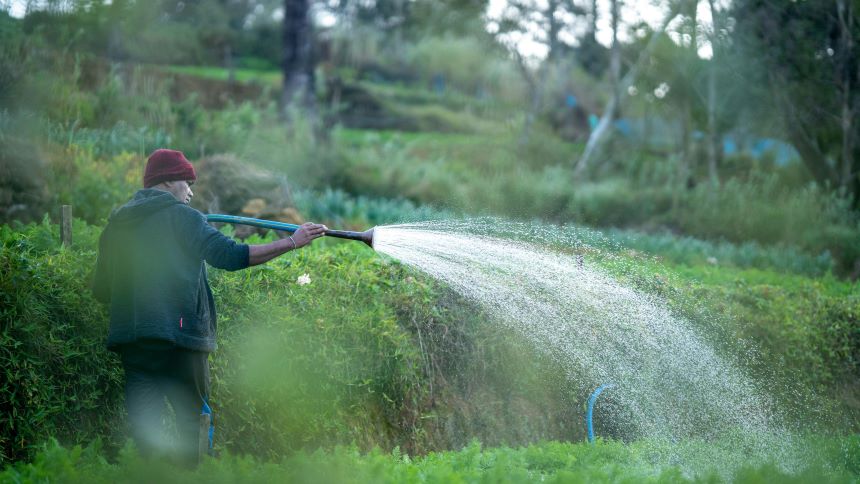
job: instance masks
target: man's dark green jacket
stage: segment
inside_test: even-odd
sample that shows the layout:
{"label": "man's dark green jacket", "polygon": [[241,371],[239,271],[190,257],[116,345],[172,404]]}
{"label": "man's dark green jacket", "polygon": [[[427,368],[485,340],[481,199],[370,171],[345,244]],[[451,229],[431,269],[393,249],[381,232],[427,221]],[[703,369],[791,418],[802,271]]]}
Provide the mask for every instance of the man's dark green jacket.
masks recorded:
{"label": "man's dark green jacket", "polygon": [[143,340],[161,340],[182,348],[210,352],[215,349],[216,315],[213,296],[208,283],[205,262],[215,267],[230,270],[242,269],[249,266],[249,248],[230,239],[208,224],[202,213],[177,200],[168,192],[152,189],[144,189],[137,192],[131,200],[112,214],[100,238],[98,259],[93,289],[97,299],[109,305],[111,323],[106,345],[112,349]]}

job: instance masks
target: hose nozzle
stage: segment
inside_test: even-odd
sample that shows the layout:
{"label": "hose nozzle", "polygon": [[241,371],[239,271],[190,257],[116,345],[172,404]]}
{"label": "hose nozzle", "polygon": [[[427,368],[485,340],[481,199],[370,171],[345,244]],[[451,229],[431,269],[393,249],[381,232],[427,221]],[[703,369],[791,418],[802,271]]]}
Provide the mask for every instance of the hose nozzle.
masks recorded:
{"label": "hose nozzle", "polygon": [[374,248],[374,233],[375,227],[362,232],[332,230],[328,230],[325,232],[325,236],[329,236],[353,240],[358,240],[366,243],[369,247]]}

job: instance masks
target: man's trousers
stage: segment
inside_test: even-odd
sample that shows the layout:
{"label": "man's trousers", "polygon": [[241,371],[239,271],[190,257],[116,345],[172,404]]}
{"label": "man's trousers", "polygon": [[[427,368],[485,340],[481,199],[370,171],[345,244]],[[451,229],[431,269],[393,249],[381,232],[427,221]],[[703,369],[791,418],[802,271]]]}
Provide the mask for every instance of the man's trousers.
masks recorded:
{"label": "man's trousers", "polygon": [[[121,352],[126,378],[125,390],[126,406],[132,437],[142,455],[165,455],[187,466],[194,466],[198,463],[200,424],[200,415],[207,413],[211,416],[209,404],[209,376],[208,353],[177,348],[155,348],[136,345],[124,347]],[[170,402],[175,414],[178,439],[174,444],[168,439],[164,423],[165,399]],[[211,450],[214,425],[209,428],[209,446]]]}

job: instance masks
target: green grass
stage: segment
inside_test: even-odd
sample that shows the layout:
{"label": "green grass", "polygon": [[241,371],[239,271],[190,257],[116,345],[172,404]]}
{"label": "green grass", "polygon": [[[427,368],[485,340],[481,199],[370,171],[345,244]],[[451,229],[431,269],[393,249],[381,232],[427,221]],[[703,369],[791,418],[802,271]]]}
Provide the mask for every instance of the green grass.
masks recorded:
{"label": "green grass", "polygon": [[450,89],[440,93],[422,87],[399,84],[383,84],[359,80],[358,84],[375,95],[390,102],[405,106],[426,106],[431,105],[442,106],[451,111],[475,113],[483,118],[499,121],[516,113],[520,106],[507,104],[497,99],[482,99]]}
{"label": "green grass", "polygon": [[750,483],[856,483],[860,449],[857,437],[847,439],[813,440],[824,448],[808,467],[798,472],[789,472],[774,464],[742,465],[728,470],[715,460],[699,472],[687,472],[671,465],[654,465],[661,460],[660,447],[642,441],[630,444],[599,442],[595,445],[580,443],[547,442],[521,447],[484,448],[476,441],[459,450],[410,456],[395,448],[392,452],[373,451],[363,454],[353,447],[337,447],[330,451],[302,452],[274,461],[261,461],[245,456],[225,455],[218,459],[207,459],[194,471],[178,469],[162,461],[144,461],[128,446],[115,463],[106,462],[97,445],[67,449],[53,443],[46,446],[32,463],[21,463],[0,473],[0,482],[67,482],[71,483],[148,482],[176,483],[195,482],[244,482],[263,483],[272,482],[405,483],[587,483],[645,482],[650,483],[725,482]]}
{"label": "green grass", "polygon": [[[243,68],[234,68],[235,80],[239,82],[254,82],[276,86],[280,85],[282,77],[281,71],[275,70],[262,70]],[[221,67],[207,66],[167,66],[163,68],[169,72],[186,75],[190,75],[210,79],[225,81],[229,80],[229,70]]]}

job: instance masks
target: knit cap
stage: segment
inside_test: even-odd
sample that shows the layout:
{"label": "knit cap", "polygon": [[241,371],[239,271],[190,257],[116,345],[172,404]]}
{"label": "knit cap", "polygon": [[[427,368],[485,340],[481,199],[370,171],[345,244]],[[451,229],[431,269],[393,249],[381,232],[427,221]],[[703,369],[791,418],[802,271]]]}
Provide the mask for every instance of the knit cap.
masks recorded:
{"label": "knit cap", "polygon": [[145,169],[143,182],[144,188],[149,188],[163,182],[169,181],[196,180],[196,173],[193,166],[187,159],[182,152],[168,149],[158,149],[149,156]]}

